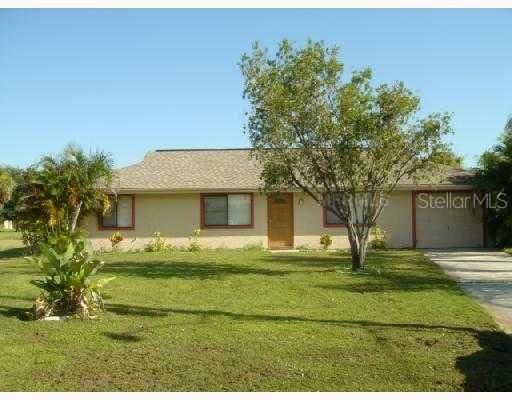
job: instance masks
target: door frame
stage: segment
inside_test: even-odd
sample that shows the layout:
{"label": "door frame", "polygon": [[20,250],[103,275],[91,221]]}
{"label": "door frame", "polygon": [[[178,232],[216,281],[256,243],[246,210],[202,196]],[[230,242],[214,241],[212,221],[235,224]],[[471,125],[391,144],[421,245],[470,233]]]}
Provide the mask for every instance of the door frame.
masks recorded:
{"label": "door frame", "polygon": [[290,243],[292,244],[288,247],[280,247],[272,248],[270,244],[271,244],[271,234],[270,230],[271,226],[270,222],[271,212],[271,200],[272,194],[267,195],[267,245],[268,249],[272,250],[287,249],[293,249],[294,247],[294,196],[293,192],[280,192],[274,194],[279,195],[283,195],[289,198],[290,202],[291,216]]}
{"label": "door frame", "polygon": [[[441,189],[437,190],[411,190],[411,218],[412,248],[415,249],[417,248],[417,229],[416,206],[416,200],[418,195],[423,193],[430,194],[455,193],[483,193],[477,190],[471,189]],[[485,226],[485,207],[482,206],[481,221],[480,220],[481,232],[481,247],[484,248],[487,246],[487,236]]]}

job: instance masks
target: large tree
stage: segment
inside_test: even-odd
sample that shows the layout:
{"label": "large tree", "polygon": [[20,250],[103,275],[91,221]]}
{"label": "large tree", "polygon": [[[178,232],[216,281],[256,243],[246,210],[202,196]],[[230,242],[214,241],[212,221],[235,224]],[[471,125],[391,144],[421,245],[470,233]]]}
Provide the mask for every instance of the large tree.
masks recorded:
{"label": "large tree", "polygon": [[13,180],[9,171],[5,168],[0,166],[0,209],[2,209],[4,204],[10,199],[11,194],[13,187]]}
{"label": "large tree", "polygon": [[512,245],[512,207],[501,207],[504,203],[498,200],[498,195],[502,192],[501,199],[509,203],[512,198],[512,116],[507,122],[503,133],[499,139],[499,143],[483,153],[479,161],[479,168],[477,171],[477,184],[481,189],[489,194],[492,200],[491,204],[499,207],[488,207],[485,214],[486,216],[487,227],[492,238],[497,246],[504,247]]}
{"label": "large tree", "polygon": [[3,208],[5,204],[9,201],[16,186],[21,182],[22,178],[22,169],[6,165],[4,166],[0,166],[0,222],[5,219],[9,219],[3,215]]}
{"label": "large tree", "polygon": [[364,267],[370,228],[374,225],[390,193],[394,191],[402,178],[429,174],[439,153],[448,149],[441,138],[451,131],[449,115],[437,113],[419,118],[420,99],[400,82],[373,86],[371,69],[354,72],[348,81],[342,80],[343,64],[338,57],[338,48],[328,48],[321,42],[309,41],[304,48],[296,48],[286,39],[281,42],[274,57],[255,43],[251,53],[242,55],[240,66],[244,81],[244,95],[250,103],[246,128],[254,149],[253,155],[263,166],[262,176],[266,191],[302,190],[346,223],[351,248],[353,269]]}

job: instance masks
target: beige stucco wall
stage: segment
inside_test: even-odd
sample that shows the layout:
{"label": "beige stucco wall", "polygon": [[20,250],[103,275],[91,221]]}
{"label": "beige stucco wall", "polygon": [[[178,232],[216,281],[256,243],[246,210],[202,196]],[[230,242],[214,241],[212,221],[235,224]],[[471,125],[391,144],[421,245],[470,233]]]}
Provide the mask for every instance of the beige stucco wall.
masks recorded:
{"label": "beige stucco wall", "polygon": [[[340,227],[323,227],[323,211],[321,206],[308,196],[298,194],[294,194],[294,223],[295,237],[294,243],[295,247],[304,246],[317,248],[320,247],[319,240],[320,235],[324,233],[331,235],[334,248],[349,248],[347,229]],[[389,247],[398,248],[412,247],[411,217],[412,219],[411,198],[411,192],[400,191],[393,194],[378,220],[378,225],[385,230],[389,238]]]}
{"label": "beige stucco wall", "polygon": [[[143,248],[151,239],[154,232],[158,231],[174,245],[187,247],[192,230],[200,227],[200,196],[197,192],[187,194],[135,194],[135,230],[120,230],[125,238],[121,245],[123,249],[136,248]],[[319,238],[322,233],[329,233],[333,238],[333,248],[348,248],[347,230],[343,228],[324,228],[323,223],[323,215],[322,208],[308,196],[294,193],[294,246],[320,247]],[[253,245],[261,245],[267,248],[267,201],[265,195],[254,193],[254,228],[234,229],[205,229],[201,231],[200,244],[207,248],[237,248]],[[389,246],[398,248],[411,246],[411,192],[395,192],[379,220],[379,225],[389,234]],[[82,228],[88,231],[93,244],[97,248],[110,249],[110,243],[107,238],[115,231],[108,230],[104,231],[98,230],[98,222],[95,215],[88,215],[82,223]]]}
{"label": "beige stucco wall", "polygon": [[[191,235],[194,229],[200,228],[200,196],[197,192],[190,194],[135,194],[135,230],[119,230],[125,238],[119,247],[126,249],[133,248],[143,248],[152,238],[153,233],[158,231],[172,244],[178,246],[187,246]],[[245,229],[202,229],[199,242],[201,246],[209,248],[238,248],[250,245],[258,245],[267,246],[267,228],[266,197],[259,194],[254,194],[254,227]],[[109,249],[111,245],[107,238],[115,231],[109,230],[98,230],[98,221],[96,215],[88,215],[80,226],[87,231],[95,248]]]}

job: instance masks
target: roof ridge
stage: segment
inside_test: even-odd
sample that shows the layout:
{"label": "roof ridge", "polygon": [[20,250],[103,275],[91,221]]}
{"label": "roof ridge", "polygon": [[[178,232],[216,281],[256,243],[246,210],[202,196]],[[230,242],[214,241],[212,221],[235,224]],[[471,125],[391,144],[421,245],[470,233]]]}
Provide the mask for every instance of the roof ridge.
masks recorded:
{"label": "roof ridge", "polygon": [[181,151],[185,152],[200,151],[230,151],[251,150],[254,148],[247,147],[245,148],[188,148],[160,149],[155,149],[154,152],[177,152]]}

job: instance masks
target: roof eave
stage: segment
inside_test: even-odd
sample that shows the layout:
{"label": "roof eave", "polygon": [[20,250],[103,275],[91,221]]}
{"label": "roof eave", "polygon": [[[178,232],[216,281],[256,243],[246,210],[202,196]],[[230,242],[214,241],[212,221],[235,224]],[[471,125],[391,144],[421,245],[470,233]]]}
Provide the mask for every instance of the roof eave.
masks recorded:
{"label": "roof eave", "polygon": [[[119,193],[136,194],[136,193],[145,194],[161,194],[184,193],[203,193],[207,192],[211,193],[240,192],[258,192],[262,191],[262,188],[256,187],[235,188],[231,187],[221,188],[133,188],[125,187],[123,188],[111,188],[112,191]],[[475,190],[474,185],[464,184],[403,184],[396,187],[396,191],[456,191]],[[291,192],[302,192],[299,190],[291,190]]]}

